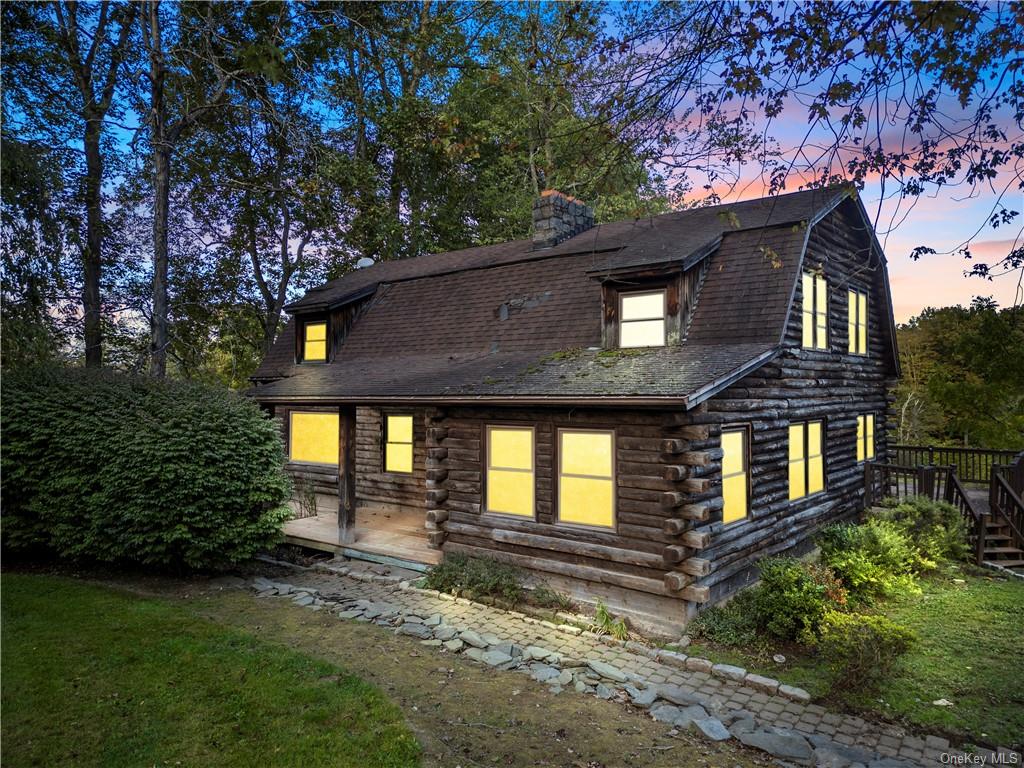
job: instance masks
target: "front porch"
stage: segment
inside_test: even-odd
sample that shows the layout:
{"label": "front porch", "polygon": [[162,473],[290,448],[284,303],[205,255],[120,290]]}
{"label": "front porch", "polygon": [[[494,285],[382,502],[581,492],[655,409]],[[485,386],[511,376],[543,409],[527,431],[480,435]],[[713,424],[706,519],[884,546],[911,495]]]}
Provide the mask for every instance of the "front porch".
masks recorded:
{"label": "front porch", "polygon": [[[355,559],[364,559],[421,571],[441,561],[441,551],[429,547],[423,512],[398,506],[361,506],[356,508],[355,519],[354,540],[348,543],[340,542],[336,497],[330,498],[334,505],[318,504],[317,515],[290,519],[284,526],[285,543],[340,554]],[[293,499],[292,507],[298,514],[300,506]]]}

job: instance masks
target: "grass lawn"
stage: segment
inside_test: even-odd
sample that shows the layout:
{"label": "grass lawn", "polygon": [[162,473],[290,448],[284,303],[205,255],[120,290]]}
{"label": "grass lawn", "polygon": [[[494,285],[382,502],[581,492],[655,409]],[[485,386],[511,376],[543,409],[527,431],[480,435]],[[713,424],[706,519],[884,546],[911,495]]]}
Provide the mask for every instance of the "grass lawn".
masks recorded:
{"label": "grass lawn", "polygon": [[5,574],[2,579],[2,654],[3,756],[5,766],[156,766],[417,766],[420,750],[399,709],[371,685],[333,665],[257,639],[248,633],[209,622],[169,602],[136,597],[58,577]]}
{"label": "grass lawn", "polygon": [[[916,631],[920,643],[902,659],[895,675],[872,697],[846,691],[832,692],[831,700],[857,710],[871,711],[933,731],[942,731],[967,743],[1024,746],[1024,658],[1021,651],[1024,640],[1024,582],[967,574],[953,568],[921,580],[922,594],[886,602],[880,609],[894,620]],[[787,664],[779,666],[770,660],[775,648],[753,654],[694,642],[686,652],[738,664],[805,688],[817,697],[829,695],[828,673],[812,653],[786,648]],[[939,698],[954,702],[949,708],[931,704]]]}

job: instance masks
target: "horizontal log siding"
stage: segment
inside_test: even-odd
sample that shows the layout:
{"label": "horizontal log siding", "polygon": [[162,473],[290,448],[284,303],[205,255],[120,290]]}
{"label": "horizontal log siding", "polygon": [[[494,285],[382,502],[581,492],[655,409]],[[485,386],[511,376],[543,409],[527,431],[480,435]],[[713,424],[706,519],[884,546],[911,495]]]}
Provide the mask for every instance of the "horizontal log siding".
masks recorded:
{"label": "horizontal log siding", "polygon": [[[383,410],[360,406],[357,410],[356,437],[356,506],[375,505],[392,505],[424,510],[426,487],[426,452],[424,408]],[[413,472],[409,474],[384,473],[383,468],[383,446],[382,413],[399,413],[413,415]],[[318,493],[337,496],[338,488],[337,468],[288,462],[285,467],[297,489],[306,480],[312,481]],[[276,406],[274,414],[279,421],[286,454],[289,446],[289,414],[293,411],[309,411],[338,413],[338,408],[330,406]]]}
{"label": "horizontal log siding", "polygon": [[[649,411],[562,410],[558,409],[444,408],[436,423],[443,425],[444,438],[437,443],[446,454],[440,464],[448,472],[444,481],[437,486],[447,491],[447,497],[437,505],[449,514],[443,527],[447,535],[445,550],[503,553],[527,567],[536,566],[536,560],[549,561],[552,572],[655,594],[664,594],[662,552],[674,540],[663,532],[663,524],[670,514],[660,506],[661,495],[675,485],[665,480],[661,453],[662,415]],[[558,428],[615,429],[616,437],[617,516],[615,529],[603,530],[556,524],[556,471],[555,442]],[[535,429],[535,476],[536,520],[484,513],[485,425],[502,424],[530,426]]]}
{"label": "horizontal log siding", "polygon": [[[720,511],[713,514],[710,524],[698,529],[710,533],[711,546],[699,555],[711,561],[712,573],[696,583],[710,588],[711,602],[718,601],[756,578],[756,562],[764,557],[781,553],[801,554],[813,545],[813,534],[824,525],[859,515],[863,490],[863,465],[856,462],[857,415],[868,413],[875,415],[876,457],[885,458],[890,418],[888,388],[893,383],[886,359],[885,301],[878,268],[868,264],[865,250],[868,241],[861,224],[839,210],[811,230],[804,266],[823,266],[829,285],[829,351],[813,351],[801,349],[801,287],[798,283],[782,355],[707,402],[706,412],[691,414],[690,422],[710,426],[708,441],[693,444],[695,449],[719,447],[722,426],[747,423],[751,428],[751,512],[747,519],[723,526]],[[817,419],[824,421],[826,491],[790,502],[788,496],[788,424]],[[847,354],[847,288],[869,292],[869,353],[867,357]],[[714,500],[721,507],[720,462],[707,475],[715,481],[712,491],[691,500]]]}
{"label": "horizontal log siding", "polygon": [[[380,409],[360,406],[357,410],[356,445],[356,506],[375,505],[396,505],[425,511],[426,477],[426,428],[423,408],[400,408]],[[387,413],[413,415],[413,470],[411,474],[387,473],[383,471],[383,417]]]}
{"label": "horizontal log siding", "polygon": [[295,495],[299,492],[305,483],[311,483],[317,494],[338,496],[338,476],[337,467],[299,463],[292,463],[288,458],[290,447],[289,429],[291,411],[308,412],[322,412],[339,413],[338,408],[329,406],[308,406],[295,407],[278,405],[274,410],[274,417],[279,422],[286,460],[285,469],[292,481]]}

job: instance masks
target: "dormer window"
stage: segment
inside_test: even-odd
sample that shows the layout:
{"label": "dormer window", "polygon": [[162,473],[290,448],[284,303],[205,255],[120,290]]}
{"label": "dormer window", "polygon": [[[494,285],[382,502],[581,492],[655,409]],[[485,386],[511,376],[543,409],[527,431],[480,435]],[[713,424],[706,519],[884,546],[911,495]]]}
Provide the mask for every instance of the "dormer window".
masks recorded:
{"label": "dormer window", "polygon": [[302,362],[327,362],[327,324],[325,320],[320,322],[306,322],[303,327]]}
{"label": "dormer window", "polygon": [[619,310],[620,323],[619,332],[619,344],[621,348],[652,347],[666,346],[666,290],[624,293],[619,294],[620,303]]}

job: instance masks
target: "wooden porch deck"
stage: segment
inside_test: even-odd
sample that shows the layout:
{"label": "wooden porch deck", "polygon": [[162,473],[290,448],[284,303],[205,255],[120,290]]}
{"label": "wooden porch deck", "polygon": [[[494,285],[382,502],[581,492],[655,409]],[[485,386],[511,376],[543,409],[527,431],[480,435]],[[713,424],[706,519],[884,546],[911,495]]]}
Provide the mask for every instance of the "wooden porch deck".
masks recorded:
{"label": "wooden porch deck", "polygon": [[350,557],[400,565],[420,564],[425,567],[440,562],[441,552],[428,546],[427,532],[424,527],[425,513],[398,507],[359,507],[356,511],[355,541],[347,544],[339,543],[337,512],[321,508],[315,516],[289,520],[284,526],[285,543],[341,554]]}

